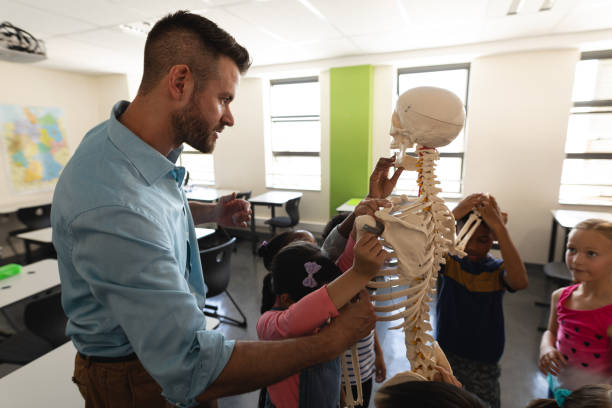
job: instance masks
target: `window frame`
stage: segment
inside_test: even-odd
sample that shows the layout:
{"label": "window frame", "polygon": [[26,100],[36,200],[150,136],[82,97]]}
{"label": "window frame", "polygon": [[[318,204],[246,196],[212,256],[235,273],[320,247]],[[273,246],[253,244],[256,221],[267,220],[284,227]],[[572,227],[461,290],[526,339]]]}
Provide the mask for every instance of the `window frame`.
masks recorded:
{"label": "window frame", "polygon": [[[572,105],[568,117],[568,124],[572,115],[591,114],[612,113],[612,99],[595,99],[593,100],[572,101]],[[595,160],[608,160],[612,161],[612,152],[578,153],[570,153],[564,152],[565,154],[563,162],[568,159]],[[581,58],[577,63],[581,61],[592,60],[612,60],[612,50],[599,50],[597,51],[590,51],[581,53]],[[557,201],[561,204],[594,205],[611,205],[604,202],[596,203],[585,201],[585,197],[575,197],[562,199],[560,193]],[[576,186],[576,184],[564,184],[561,179],[560,186]],[[578,186],[598,186],[598,184],[581,184]],[[580,111],[574,111],[577,107]],[[587,109],[592,108],[592,110]]]}
{"label": "window frame", "polygon": [[[272,131],[270,129],[269,152],[273,159],[277,157],[318,157],[320,167],[321,147],[320,143],[318,151],[301,151],[297,150],[287,151],[277,151],[273,149]],[[320,130],[321,116],[320,111],[318,115],[279,115],[275,116],[270,113],[269,118],[270,127],[273,123],[284,122],[318,122]],[[270,79],[269,86],[271,95],[271,90],[273,86],[307,83],[321,83],[318,75],[309,76],[277,79]],[[266,188],[275,189],[293,189],[311,191],[321,191],[321,179],[319,179],[319,184],[318,188],[307,188],[303,186],[288,187],[269,184],[267,166],[266,164]]]}
{"label": "window frame", "polygon": [[213,178],[212,182],[208,183],[203,181],[199,179],[194,180],[193,176],[191,172],[189,174],[189,179],[185,181],[185,184],[191,185],[214,186],[216,185],[216,176],[214,172],[214,157],[212,153],[203,153],[194,149],[195,150],[187,150],[183,149],[179,156],[179,165],[183,167],[188,171],[189,171],[183,162],[183,154],[194,155],[205,155],[210,154],[213,158]]}
{"label": "window frame", "polygon": [[[396,87],[396,97],[399,98],[400,94],[400,76],[404,74],[409,74],[446,71],[465,69],[467,70],[467,76],[465,94],[465,99],[464,107],[466,115],[466,122],[467,122],[470,80],[471,76],[471,62],[466,62],[464,63],[459,63],[436,65],[432,65],[416,67],[402,68],[397,68]],[[438,152],[440,158],[460,158],[461,162],[460,169],[460,178],[459,185],[460,187],[458,192],[441,192],[440,195],[451,197],[460,197],[463,193],[464,182],[465,146],[466,127],[464,122],[463,130],[464,134],[464,139],[463,150],[460,152]],[[406,154],[416,158],[418,156],[413,152],[406,152]]]}

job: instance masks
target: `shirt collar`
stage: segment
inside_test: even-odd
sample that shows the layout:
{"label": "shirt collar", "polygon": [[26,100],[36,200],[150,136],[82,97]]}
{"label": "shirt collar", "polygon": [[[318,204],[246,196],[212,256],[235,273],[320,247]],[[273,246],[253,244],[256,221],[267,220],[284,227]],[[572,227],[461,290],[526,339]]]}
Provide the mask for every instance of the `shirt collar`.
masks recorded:
{"label": "shirt collar", "polygon": [[184,168],[173,165],[182,150],[182,146],[174,150],[166,158],[160,153],[141,139],[121,123],[118,119],[129,106],[129,102],[125,101],[120,101],[113,107],[108,124],[108,130],[109,138],[114,145],[127,156],[128,159],[145,179],[150,186],[158,181],[161,177],[172,171],[172,175],[180,186],[185,174]]}

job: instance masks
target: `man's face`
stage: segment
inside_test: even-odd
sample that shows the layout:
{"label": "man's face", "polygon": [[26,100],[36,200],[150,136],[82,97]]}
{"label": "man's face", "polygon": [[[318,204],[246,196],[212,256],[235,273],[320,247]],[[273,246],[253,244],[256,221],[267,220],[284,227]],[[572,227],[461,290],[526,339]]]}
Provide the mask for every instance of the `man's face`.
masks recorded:
{"label": "man's face", "polygon": [[485,258],[492,247],[494,239],[494,235],[487,226],[480,224],[466,245],[465,251],[469,260],[474,261],[478,261]]}
{"label": "man's face", "polygon": [[203,82],[197,92],[193,93],[190,101],[186,107],[172,115],[172,122],[177,146],[184,142],[203,153],[210,153],[214,150],[216,139],[225,126],[233,126],[234,120],[229,107],[230,102],[234,99],[240,76],[238,68],[230,58],[221,55],[217,62],[217,76],[207,80],[200,80]]}

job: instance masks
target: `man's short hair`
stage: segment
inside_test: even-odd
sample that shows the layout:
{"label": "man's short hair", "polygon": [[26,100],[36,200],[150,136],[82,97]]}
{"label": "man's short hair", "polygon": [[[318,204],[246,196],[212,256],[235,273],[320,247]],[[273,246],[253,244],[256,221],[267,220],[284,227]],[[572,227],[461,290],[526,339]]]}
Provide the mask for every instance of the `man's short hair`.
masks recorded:
{"label": "man's short hair", "polygon": [[163,18],[156,23],[149,33],[145,44],[143,78],[140,86],[139,93],[144,95],[152,90],[174,65],[183,64],[187,65],[194,74],[197,90],[199,81],[214,77],[217,72],[217,63],[219,56],[224,55],[233,60],[241,73],[246,72],[250,66],[251,62],[248,51],[238,43],[231,35],[211,21],[202,16],[184,11],[178,11]]}

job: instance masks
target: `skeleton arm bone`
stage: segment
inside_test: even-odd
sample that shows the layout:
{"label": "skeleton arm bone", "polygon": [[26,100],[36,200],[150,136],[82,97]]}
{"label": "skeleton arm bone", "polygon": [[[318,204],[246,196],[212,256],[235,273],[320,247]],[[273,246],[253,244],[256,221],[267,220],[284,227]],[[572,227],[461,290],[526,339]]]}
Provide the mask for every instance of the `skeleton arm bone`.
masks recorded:
{"label": "skeleton arm bone", "polygon": [[462,251],[464,250],[468,242],[482,221],[480,213],[475,210],[475,211],[471,213],[467,221],[462,228],[457,234],[456,247]]}

